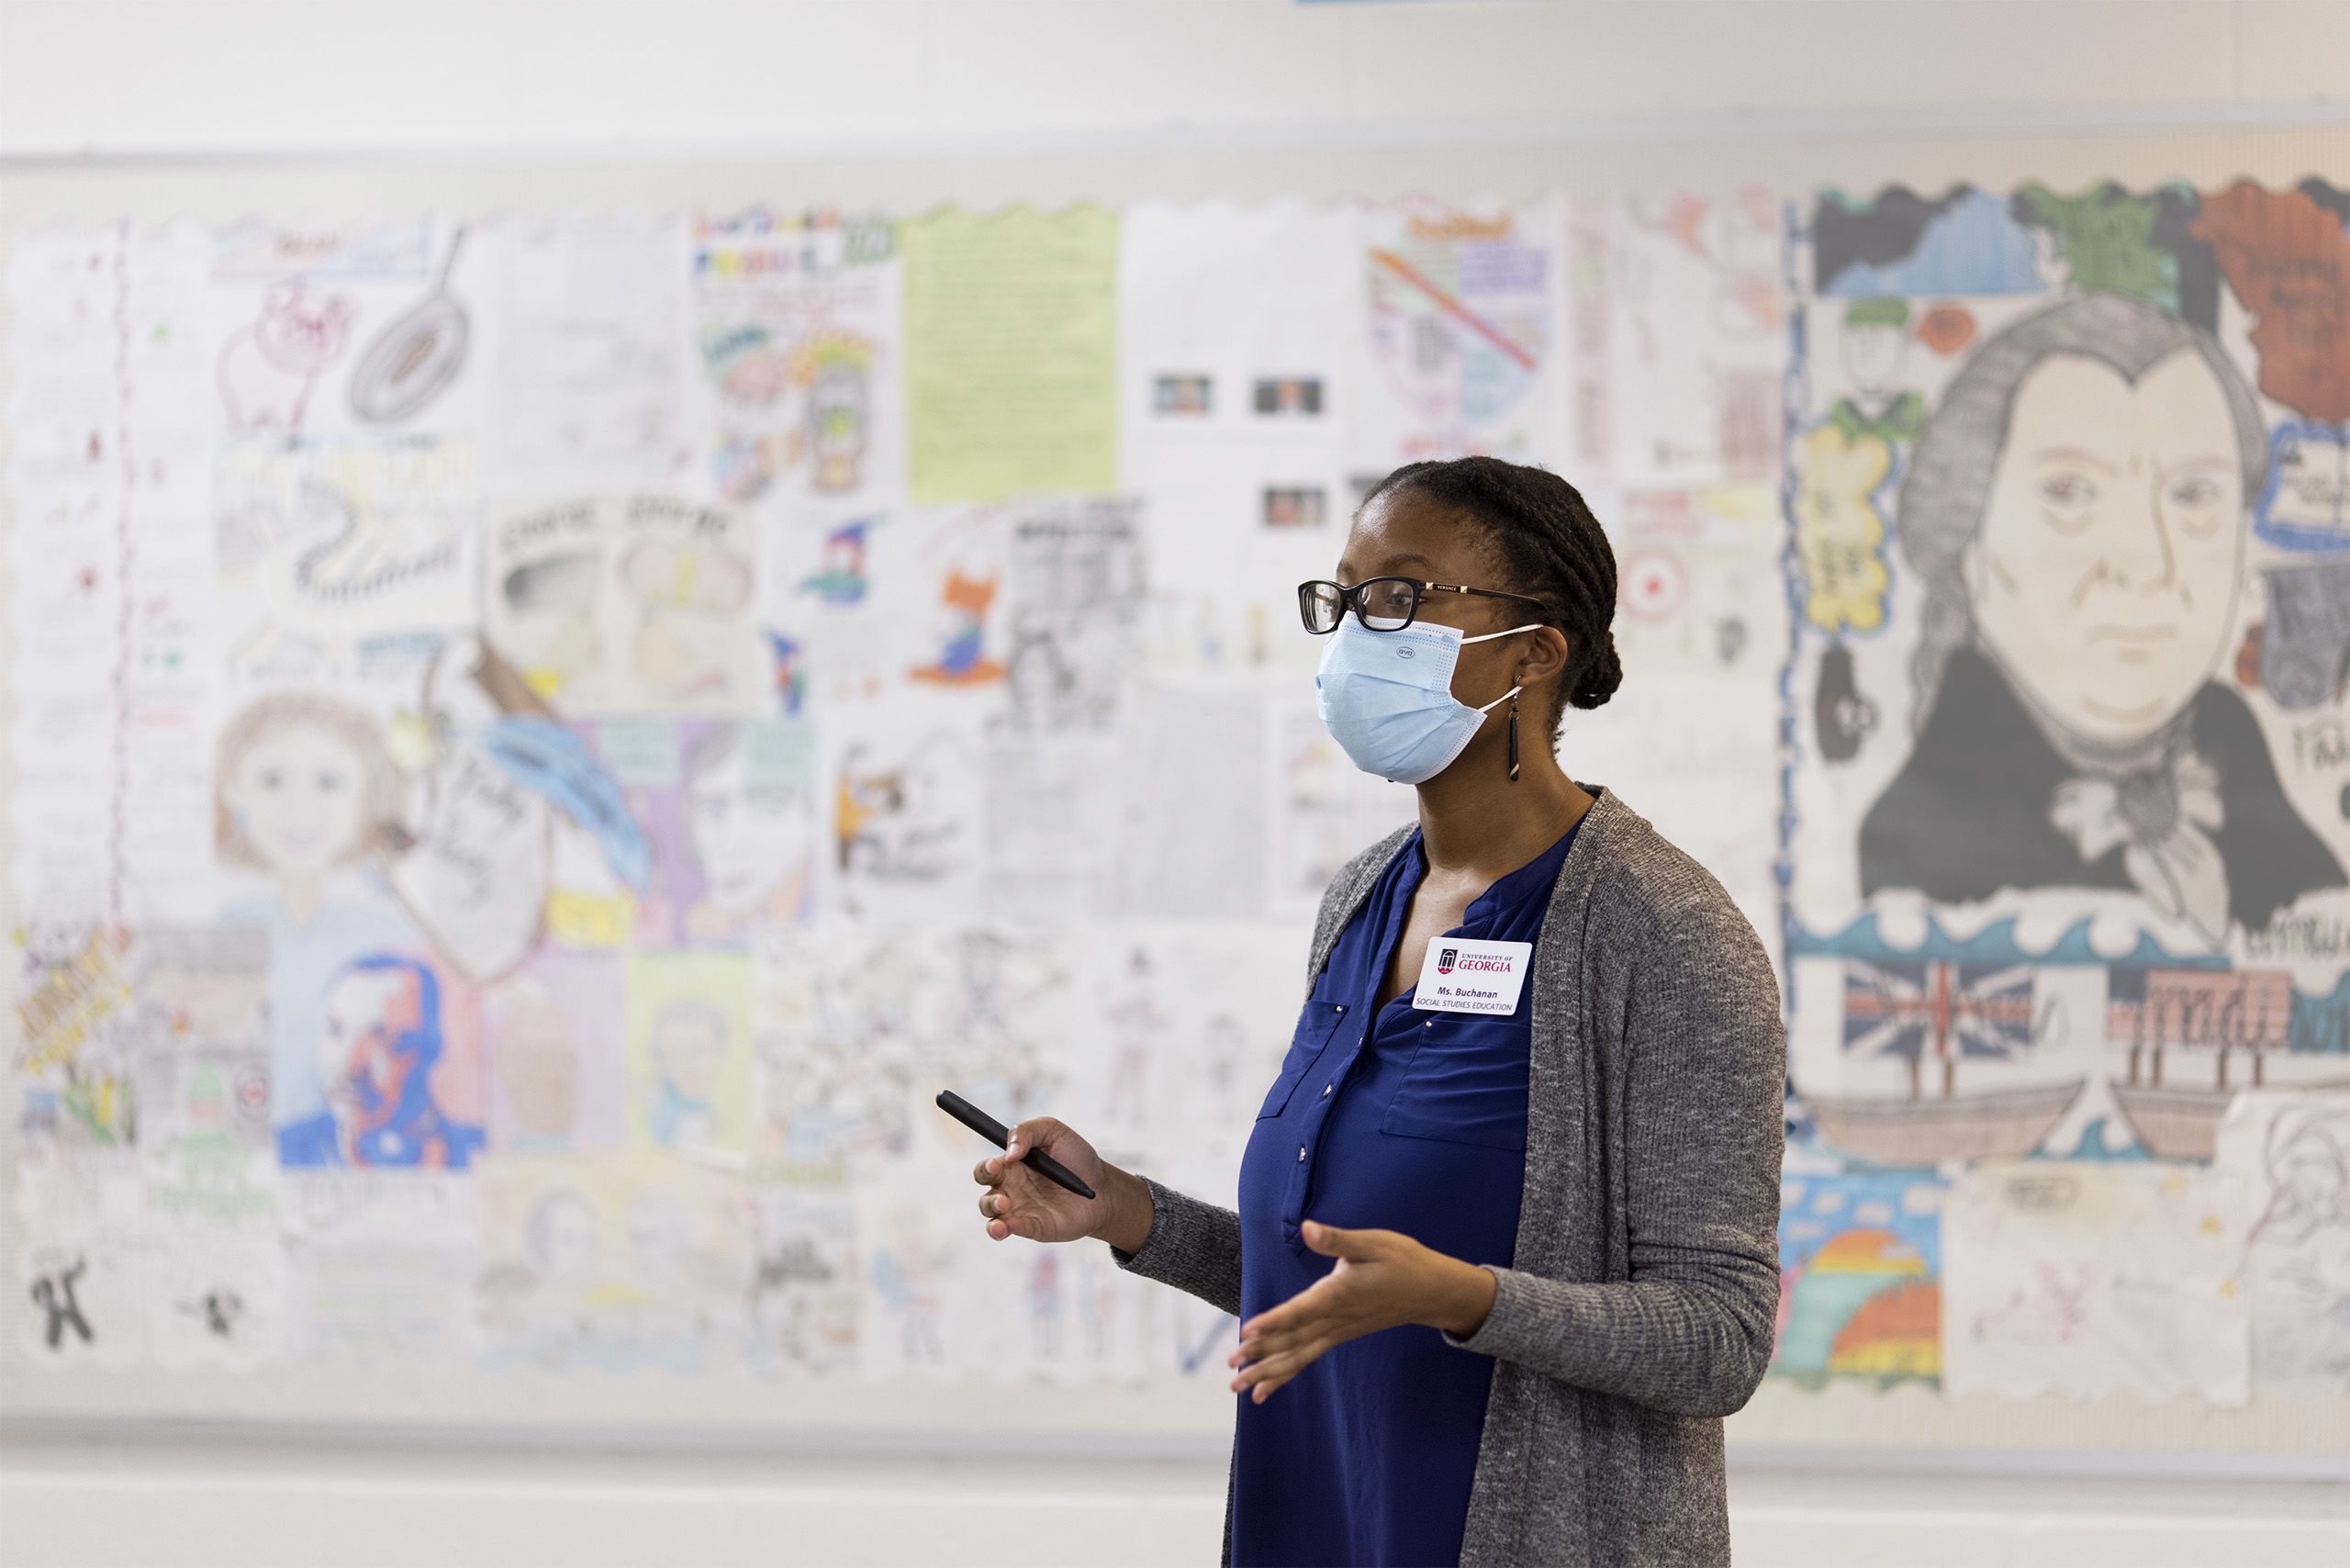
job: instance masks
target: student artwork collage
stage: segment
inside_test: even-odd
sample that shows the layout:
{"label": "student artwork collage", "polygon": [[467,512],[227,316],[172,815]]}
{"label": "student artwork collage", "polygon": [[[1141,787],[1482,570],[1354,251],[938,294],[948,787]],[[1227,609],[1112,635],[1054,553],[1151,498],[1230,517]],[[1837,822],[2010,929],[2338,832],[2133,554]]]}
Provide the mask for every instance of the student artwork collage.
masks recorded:
{"label": "student artwork collage", "polygon": [[1356,498],[1399,463],[1475,451],[1555,467],[1583,488],[1618,554],[1624,700],[1570,720],[1561,752],[1708,865],[1772,946],[1790,1006],[1792,1156],[1783,1220],[1782,1380],[2246,1400],[2292,1368],[2339,1366],[2350,1238],[2340,1223],[2350,883],[2343,378],[2316,343],[2350,292],[2344,199],[2327,187],[2053,191],[2017,189],[1060,208],[98,228],[30,235],[9,262],[16,885],[24,923],[18,1345],[39,1361],[368,1362],[835,1376],[1214,1377],[1231,1324],[1086,1256],[977,1248],[941,1204],[975,1152],[929,1099],[951,1085],[1006,1121],[1046,1112],[1098,1132],[1104,1157],[1222,1201],[1301,992],[1315,904],[1336,869],[1412,813],[1412,793],[1356,770],[1320,724],[1294,585],[1330,575]]}

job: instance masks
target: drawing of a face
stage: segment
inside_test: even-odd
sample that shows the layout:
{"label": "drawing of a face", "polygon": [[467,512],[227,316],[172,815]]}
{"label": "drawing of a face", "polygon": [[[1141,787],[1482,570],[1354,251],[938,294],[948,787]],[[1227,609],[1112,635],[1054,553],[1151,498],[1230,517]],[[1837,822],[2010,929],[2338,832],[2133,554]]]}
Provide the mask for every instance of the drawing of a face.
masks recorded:
{"label": "drawing of a face", "polygon": [[[1881,308],[1874,312],[1857,307],[1842,326],[1841,358],[1857,390],[1868,396],[1882,396],[1896,387],[1899,366],[1907,343],[1907,311]],[[1871,302],[1872,306],[1898,307],[1899,301]]]}
{"label": "drawing of a face", "polygon": [[814,459],[813,487],[821,491],[836,493],[856,487],[866,446],[867,378],[862,367],[845,363],[828,365],[815,377],[809,389],[807,408],[811,448]]}
{"label": "drawing of a face", "polygon": [[664,543],[643,545],[631,553],[622,573],[641,614],[632,653],[636,673],[650,689],[666,699],[690,701],[723,695],[729,689],[752,582],[750,565],[734,552],[717,545],[683,546]]}
{"label": "drawing of a face", "polygon": [[714,1096],[727,1045],[726,1018],[713,1008],[688,1004],[666,1009],[655,1022],[647,1048],[655,1075],[688,1099],[706,1102]]}
{"label": "drawing of a face", "polygon": [[322,726],[297,722],[270,730],[248,745],[221,786],[223,799],[252,848],[272,873],[282,876],[317,876],[361,853],[366,809],[364,761],[345,740]]}
{"label": "drawing of a face", "polygon": [[526,975],[511,984],[502,995],[503,1014],[494,1049],[493,1067],[511,1105],[518,1131],[532,1137],[558,1137],[569,1134],[576,1117],[579,1092],[579,1067],[569,1021],[544,985]]}
{"label": "drawing of a face", "polygon": [[525,1225],[526,1244],[543,1283],[583,1288],[594,1280],[599,1249],[593,1209],[582,1194],[566,1189],[545,1193],[534,1203]]}
{"label": "drawing of a face", "polygon": [[2288,1194],[2294,1209],[2319,1223],[2350,1224],[2350,1117],[2338,1117],[2330,1121],[2313,1117],[2286,1138],[2271,1157],[2272,1175],[2281,1195]]}
{"label": "drawing of a face", "polygon": [[681,1282],[684,1254],[690,1237],[691,1222],[683,1205],[675,1197],[656,1193],[642,1193],[632,1202],[626,1218],[627,1244],[633,1282],[648,1295],[659,1295],[674,1290]]}
{"label": "drawing of a face", "polygon": [[417,1002],[409,979],[397,969],[348,971],[330,986],[319,1050],[319,1075],[329,1109],[343,1128],[377,1125],[400,1101],[405,1081],[420,1064],[397,1048],[398,1042],[417,1027]]}
{"label": "drawing of a face", "polygon": [[806,794],[784,789],[754,788],[739,739],[690,776],[686,795],[687,823],[694,856],[700,868],[711,903],[731,914],[752,911],[806,864],[813,827]]}
{"label": "drawing of a face", "polygon": [[1978,635],[2020,691],[2067,729],[2093,741],[2132,741],[2158,728],[2185,707],[2221,659],[2233,610],[2246,497],[2231,411],[2215,375],[2196,354],[2181,350],[2154,364],[2133,386],[2112,368],[2082,354],[2059,353],[2040,362],[2020,384],[1980,528],[1963,560]]}

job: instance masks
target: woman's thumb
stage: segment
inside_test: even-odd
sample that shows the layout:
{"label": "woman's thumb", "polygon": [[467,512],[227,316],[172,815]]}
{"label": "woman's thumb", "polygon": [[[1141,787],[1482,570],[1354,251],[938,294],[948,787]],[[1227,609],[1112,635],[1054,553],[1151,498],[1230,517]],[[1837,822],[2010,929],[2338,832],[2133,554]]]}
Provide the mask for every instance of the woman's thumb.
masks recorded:
{"label": "woman's thumb", "polygon": [[1303,1237],[1311,1249],[1325,1255],[1342,1258],[1355,1258],[1360,1250],[1359,1234],[1354,1231],[1307,1220],[1302,1227]]}
{"label": "woman's thumb", "polygon": [[1062,1126],[1057,1119],[1048,1117],[1036,1117],[1018,1123],[1010,1129],[1005,1151],[1007,1159],[1016,1159],[1033,1148],[1048,1148]]}

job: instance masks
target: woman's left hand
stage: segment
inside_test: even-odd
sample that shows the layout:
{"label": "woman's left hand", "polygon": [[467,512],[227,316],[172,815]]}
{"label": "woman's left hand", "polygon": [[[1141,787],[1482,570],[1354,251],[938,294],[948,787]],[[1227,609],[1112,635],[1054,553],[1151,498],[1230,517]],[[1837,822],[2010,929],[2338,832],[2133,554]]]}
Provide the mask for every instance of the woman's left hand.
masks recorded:
{"label": "woman's left hand", "polygon": [[1441,1254],[1400,1233],[1383,1229],[1343,1229],[1308,1221],[1303,1226],[1303,1238],[1312,1249],[1339,1260],[1328,1274],[1295,1296],[1242,1324],[1240,1346],[1226,1364],[1240,1369],[1230,1387],[1259,1403],[1326,1351],[1345,1341],[1387,1328],[1414,1324],[1432,1326],[1465,1337],[1482,1324],[1497,1288],[1488,1271]]}

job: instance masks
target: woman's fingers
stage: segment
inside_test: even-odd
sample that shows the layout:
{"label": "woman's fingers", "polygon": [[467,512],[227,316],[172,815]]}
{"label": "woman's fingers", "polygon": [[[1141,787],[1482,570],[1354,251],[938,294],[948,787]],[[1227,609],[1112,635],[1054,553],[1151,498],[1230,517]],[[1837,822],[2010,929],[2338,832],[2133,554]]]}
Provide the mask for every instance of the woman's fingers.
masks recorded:
{"label": "woman's fingers", "polygon": [[1319,1340],[1313,1340],[1289,1350],[1252,1362],[1241,1371],[1231,1385],[1231,1392],[1253,1391],[1253,1398],[1258,1404],[1289,1381],[1321,1354],[1326,1346]]}

